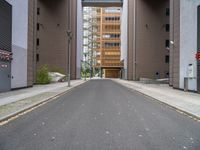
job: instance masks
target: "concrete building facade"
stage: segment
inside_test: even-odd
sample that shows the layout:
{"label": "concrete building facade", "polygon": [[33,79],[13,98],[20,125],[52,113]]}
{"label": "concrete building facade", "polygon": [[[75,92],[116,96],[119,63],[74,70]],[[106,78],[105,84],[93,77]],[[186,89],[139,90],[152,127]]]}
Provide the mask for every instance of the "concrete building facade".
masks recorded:
{"label": "concrete building facade", "polygon": [[[37,28],[36,35],[36,70],[42,66],[46,65],[52,70],[62,70],[66,75],[68,72],[68,60],[70,54],[71,61],[71,79],[81,78],[79,77],[81,76],[76,73],[81,74],[77,71],[80,69],[80,58],[78,60],[76,56],[80,56],[80,54],[77,50],[77,46],[80,46],[80,44],[77,45],[77,38],[82,35],[77,36],[77,1],[73,1],[63,0],[59,1],[49,0],[37,0],[36,3],[37,10],[36,17]],[[67,51],[68,43],[68,37],[67,35],[68,27],[69,25],[72,32],[72,39],[70,42],[70,48],[71,54]],[[77,65],[78,67],[79,69],[77,69]]]}
{"label": "concrete building facade", "polygon": [[106,78],[120,78],[121,74],[121,68],[123,68],[123,64],[120,60],[121,52],[121,9],[116,7],[110,8],[112,7],[108,7],[106,8],[102,8],[100,13],[101,13],[100,17],[101,15],[100,28],[101,28],[100,35],[100,40],[101,50],[100,63],[101,69],[103,69],[105,79]]}
{"label": "concrete building facade", "polygon": [[11,73],[9,77],[11,81],[10,89],[14,89],[32,86],[34,82],[33,79],[33,69],[32,65],[33,59],[33,39],[32,41],[33,33],[33,21],[31,20],[33,11],[32,10],[32,1],[17,0],[7,0],[3,2],[7,2],[12,8],[11,15],[11,36],[11,47],[10,51],[12,51],[11,69]]}
{"label": "concrete building facade", "polygon": [[102,7],[88,8],[84,8],[84,9],[86,13],[84,16],[85,21],[84,22],[84,34],[85,32],[84,41],[84,47],[87,48],[88,53],[90,53],[92,61],[92,67],[96,70],[100,70],[101,74],[103,74],[99,76],[103,76],[106,78],[120,78],[120,72],[122,67],[123,69],[123,64],[121,63],[120,58],[121,52],[120,54],[121,41],[120,36],[121,38],[121,9],[117,7],[113,8],[112,7],[100,8]]}
{"label": "concrete building facade", "polygon": [[[126,51],[126,47],[128,52],[124,52],[121,59],[125,61],[125,66],[123,75],[125,79],[132,80],[138,80],[141,78],[148,78],[152,79],[165,78],[169,77],[169,32],[170,34],[169,25],[169,1],[167,0],[154,1],[144,0],[133,0],[131,1],[125,0],[123,6],[123,11],[124,11],[122,15],[126,17],[121,19],[127,20],[128,23],[126,27],[124,22],[121,26],[125,27],[122,31],[122,37],[126,37],[123,43],[127,38],[127,48],[126,43],[122,46],[123,51]],[[127,34],[123,32],[124,31],[128,31]]]}
{"label": "concrete building facade", "polygon": [[200,26],[199,17],[200,13],[199,8],[200,4],[200,0],[196,0],[192,1],[188,0],[171,0],[171,9],[172,13],[171,18],[171,34],[170,38],[171,42],[171,48],[170,46],[171,54],[170,52],[171,60],[170,70],[171,72],[170,81],[170,85],[171,85],[175,88],[183,89],[186,88],[192,91],[196,91],[200,92],[200,84],[199,80],[200,76],[199,70],[199,60],[196,59],[195,56],[199,51],[199,43],[200,45],[199,38],[199,31]]}
{"label": "concrete building facade", "polygon": [[61,68],[66,74],[68,70],[68,40],[66,31],[68,30],[68,22],[70,19],[70,28],[73,34],[70,46],[71,52],[70,56],[71,68],[71,73],[72,79],[80,78],[80,70],[83,45],[83,16],[82,16],[84,6],[122,7],[121,24],[121,59],[124,63],[123,78],[130,80],[138,80],[141,78],[151,78],[153,79],[170,77],[170,85],[175,88],[182,89],[187,88],[192,91],[200,91],[199,62],[195,57],[199,50],[200,44],[199,13],[198,9],[200,4],[200,0],[161,0],[157,1],[151,0],[118,0],[114,1],[92,0],[71,0],[69,5],[68,0],[53,1],[55,0],[6,0],[6,2],[12,6],[12,55],[13,59],[11,62],[11,89],[33,86],[37,69],[43,65],[47,65],[51,68]]}

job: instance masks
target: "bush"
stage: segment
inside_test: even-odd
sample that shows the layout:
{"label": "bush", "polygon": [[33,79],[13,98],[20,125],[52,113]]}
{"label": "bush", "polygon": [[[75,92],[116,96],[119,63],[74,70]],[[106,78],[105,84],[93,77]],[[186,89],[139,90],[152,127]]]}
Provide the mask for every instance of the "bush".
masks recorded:
{"label": "bush", "polygon": [[37,82],[36,80],[37,84],[50,84],[51,83],[51,79],[48,73],[49,73],[49,70],[47,66],[45,65],[43,66],[42,67],[38,69],[37,74]]}

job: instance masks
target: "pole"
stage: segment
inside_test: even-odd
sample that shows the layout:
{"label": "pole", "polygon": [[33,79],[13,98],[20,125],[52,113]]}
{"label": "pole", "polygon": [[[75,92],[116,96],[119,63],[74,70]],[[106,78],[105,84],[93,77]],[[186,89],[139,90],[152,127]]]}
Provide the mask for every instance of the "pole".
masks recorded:
{"label": "pole", "polygon": [[70,87],[71,73],[71,56],[70,58],[71,54],[70,46],[71,42],[71,31],[69,30],[67,31],[68,37],[68,87]]}
{"label": "pole", "polygon": [[85,79],[84,79],[86,82],[86,61],[87,57],[86,59],[87,56],[85,52],[85,64],[84,62],[85,66]]}
{"label": "pole", "polygon": [[71,44],[70,46],[72,38],[71,23],[71,5],[70,0],[68,0],[68,11],[67,26],[68,26],[67,29],[68,45],[68,49],[67,47],[68,55],[68,87],[70,87],[71,73],[71,49],[70,51]]}

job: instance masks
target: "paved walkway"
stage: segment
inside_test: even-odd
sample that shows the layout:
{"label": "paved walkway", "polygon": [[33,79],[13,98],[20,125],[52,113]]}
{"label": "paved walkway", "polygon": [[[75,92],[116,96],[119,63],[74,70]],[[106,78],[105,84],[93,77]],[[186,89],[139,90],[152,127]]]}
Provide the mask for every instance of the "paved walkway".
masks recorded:
{"label": "paved walkway", "polygon": [[144,84],[139,82],[122,80],[118,79],[114,79],[112,80],[120,84],[129,88],[137,91],[151,97],[167,104],[178,109],[195,116],[199,118],[200,118],[200,94],[192,93],[174,89],[170,87],[166,84]]}
{"label": "paved walkway", "polygon": [[30,88],[13,91],[8,92],[4,93],[0,93],[0,120],[4,120],[6,118],[24,110],[25,109],[27,109],[47,100],[52,98],[69,90],[85,82],[86,81],[80,80],[73,80],[71,81],[71,85],[70,89],[67,85],[69,84],[67,82],[50,84],[48,85],[35,85],[34,87]]}
{"label": "paved walkway", "polygon": [[[53,92],[60,91],[61,89],[65,90],[69,87],[67,87],[68,83],[66,82],[62,82],[64,83],[57,83],[45,85],[35,85],[34,87],[30,88],[23,89],[19,90],[6,92],[4,93],[0,93],[0,106],[15,102],[23,99],[31,97],[47,92]],[[76,86],[83,82],[82,80],[72,80],[71,83],[72,87]]]}

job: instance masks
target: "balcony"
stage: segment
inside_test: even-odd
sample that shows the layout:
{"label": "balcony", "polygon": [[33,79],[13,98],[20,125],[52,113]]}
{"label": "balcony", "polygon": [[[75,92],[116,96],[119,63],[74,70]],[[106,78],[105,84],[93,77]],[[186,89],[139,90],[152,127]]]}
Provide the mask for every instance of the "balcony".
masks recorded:
{"label": "balcony", "polygon": [[85,6],[102,7],[122,7],[123,3],[123,0],[82,0],[82,5]]}

